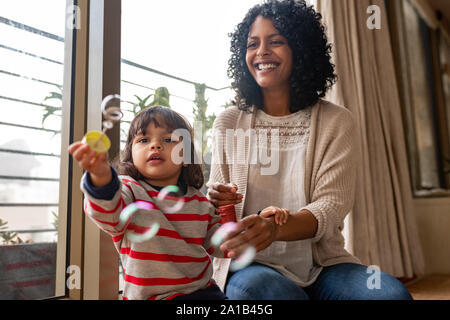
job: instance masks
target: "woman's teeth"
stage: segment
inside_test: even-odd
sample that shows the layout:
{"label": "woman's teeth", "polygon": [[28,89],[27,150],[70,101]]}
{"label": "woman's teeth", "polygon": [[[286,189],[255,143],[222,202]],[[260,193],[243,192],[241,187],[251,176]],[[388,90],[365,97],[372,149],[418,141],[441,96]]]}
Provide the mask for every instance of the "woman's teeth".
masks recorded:
{"label": "woman's teeth", "polygon": [[273,64],[259,64],[258,67],[259,70],[264,70],[273,69],[277,67],[277,65]]}

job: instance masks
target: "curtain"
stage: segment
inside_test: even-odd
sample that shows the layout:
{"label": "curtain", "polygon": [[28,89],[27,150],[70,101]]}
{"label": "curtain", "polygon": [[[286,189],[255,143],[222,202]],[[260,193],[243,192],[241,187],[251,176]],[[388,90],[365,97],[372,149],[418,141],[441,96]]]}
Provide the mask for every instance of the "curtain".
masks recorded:
{"label": "curtain", "polygon": [[[360,165],[358,166],[357,191],[354,209],[347,220],[350,224],[349,233],[346,239],[352,252],[366,265],[377,265],[384,271],[396,277],[410,278],[424,274],[424,260],[416,225],[411,184],[409,176],[406,142],[404,135],[399,94],[396,78],[388,24],[384,2],[380,0],[318,0],[317,8],[323,17],[329,41],[333,44],[333,59],[338,77],[338,82],[329,93],[326,99],[334,103],[347,107],[353,114],[358,124]],[[378,5],[381,21],[381,29],[368,29],[367,20],[375,13],[366,12],[371,5]]]}

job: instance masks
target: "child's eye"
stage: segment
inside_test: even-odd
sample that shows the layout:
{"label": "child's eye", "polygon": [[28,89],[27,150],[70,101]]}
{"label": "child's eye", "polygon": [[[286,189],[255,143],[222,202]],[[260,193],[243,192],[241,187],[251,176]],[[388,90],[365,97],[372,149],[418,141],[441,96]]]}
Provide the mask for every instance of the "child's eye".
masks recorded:
{"label": "child's eye", "polygon": [[147,143],[148,141],[148,139],[146,138],[142,138],[138,140],[138,143]]}
{"label": "child's eye", "polygon": [[170,143],[175,142],[177,141],[170,139],[172,138],[165,138],[162,140],[166,143]]}

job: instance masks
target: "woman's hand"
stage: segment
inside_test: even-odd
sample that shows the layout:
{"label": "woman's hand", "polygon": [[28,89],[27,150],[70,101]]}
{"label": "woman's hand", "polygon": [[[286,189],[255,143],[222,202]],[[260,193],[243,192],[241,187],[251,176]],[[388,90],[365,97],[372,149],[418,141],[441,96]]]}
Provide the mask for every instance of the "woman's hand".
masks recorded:
{"label": "woman's hand", "polygon": [[68,151],[83,169],[89,172],[92,184],[96,187],[101,187],[106,185],[111,182],[112,178],[111,170],[107,160],[107,156],[106,153],[98,154],[97,152],[90,149],[89,145],[83,143],[79,141],[70,145]]}
{"label": "woman's hand", "polygon": [[270,206],[260,211],[260,216],[264,218],[267,218],[274,215],[275,217],[275,223],[278,225],[284,225],[287,221],[288,217],[290,213],[288,209],[275,207],[276,206]]}
{"label": "woman's hand", "polygon": [[228,235],[227,240],[219,247],[223,251],[228,251],[227,258],[232,258],[240,256],[244,250],[251,246],[255,247],[256,251],[259,252],[269,246],[276,238],[277,228],[273,217],[265,218],[255,214],[255,215],[248,216],[237,223],[236,230]]}
{"label": "woman's hand", "polygon": [[209,188],[208,192],[208,196],[210,200],[216,208],[227,205],[231,204],[235,205],[242,202],[243,195],[236,192],[238,188],[235,184],[223,184],[216,182]]}

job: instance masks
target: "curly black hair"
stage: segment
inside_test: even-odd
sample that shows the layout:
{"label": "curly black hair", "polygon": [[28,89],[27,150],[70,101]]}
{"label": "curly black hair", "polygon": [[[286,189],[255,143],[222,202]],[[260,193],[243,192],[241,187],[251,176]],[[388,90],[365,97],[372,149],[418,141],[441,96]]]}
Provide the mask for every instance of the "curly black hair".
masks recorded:
{"label": "curly black hair", "polygon": [[260,15],[265,18],[270,18],[276,29],[286,38],[293,53],[293,68],[290,80],[291,88],[291,102],[290,111],[294,112],[315,105],[320,98],[324,97],[327,91],[336,81],[335,67],[331,61],[332,46],[328,42],[325,32],[325,28],[321,22],[322,15],[314,10],[312,6],[308,6],[305,0],[269,0],[250,9],[242,22],[237,25],[234,32],[229,34],[231,38],[231,55],[227,72],[228,76],[233,80],[232,87],[236,93],[235,103],[240,110],[248,111],[252,105],[259,109],[263,109],[263,101],[262,92],[249,70],[246,63],[246,56],[248,37],[253,22]]}

